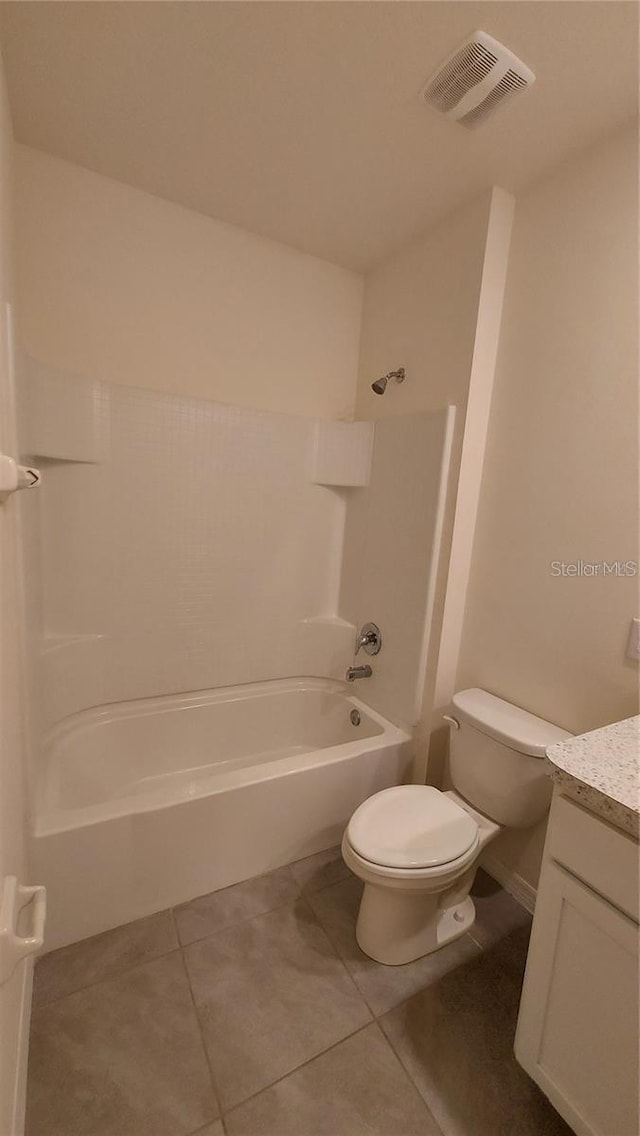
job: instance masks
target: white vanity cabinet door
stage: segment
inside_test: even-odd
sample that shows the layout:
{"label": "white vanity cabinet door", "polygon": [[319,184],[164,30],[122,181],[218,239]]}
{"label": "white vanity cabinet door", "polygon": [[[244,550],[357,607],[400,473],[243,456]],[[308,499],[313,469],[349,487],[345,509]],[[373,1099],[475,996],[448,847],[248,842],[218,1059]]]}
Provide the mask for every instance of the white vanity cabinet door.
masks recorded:
{"label": "white vanity cabinet door", "polygon": [[541,878],[515,1044],[517,1059],[579,1136],[638,1136],[638,927],[633,921],[552,861],[546,860]]}

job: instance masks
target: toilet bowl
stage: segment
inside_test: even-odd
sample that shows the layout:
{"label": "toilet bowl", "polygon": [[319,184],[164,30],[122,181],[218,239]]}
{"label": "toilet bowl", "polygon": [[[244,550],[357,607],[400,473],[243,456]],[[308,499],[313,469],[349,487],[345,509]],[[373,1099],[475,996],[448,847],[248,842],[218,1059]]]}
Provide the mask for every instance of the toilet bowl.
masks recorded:
{"label": "toilet bowl", "polygon": [[356,938],[362,950],[374,960],[391,966],[406,963],[436,950],[465,933],[475,921],[475,907],[469,894],[483,849],[506,827],[528,828],[542,818],[550,805],[551,786],[542,761],[547,746],[571,736],[565,731],[484,691],[473,689],[454,696],[451,720],[450,774],[455,788],[445,792],[426,785],[396,786],[373,795],[356,809],[343,836],[342,852],[345,863],[365,884],[356,927]]}
{"label": "toilet bowl", "polygon": [[430,953],[463,934],[475,920],[475,908],[469,894],[481,850],[500,832],[500,826],[481,816],[452,791],[443,793],[432,787],[409,785],[383,790],[367,800],[355,812],[343,837],[342,853],[345,863],[365,884],[356,929],[356,938],[362,950],[377,961],[391,965],[398,965]]}

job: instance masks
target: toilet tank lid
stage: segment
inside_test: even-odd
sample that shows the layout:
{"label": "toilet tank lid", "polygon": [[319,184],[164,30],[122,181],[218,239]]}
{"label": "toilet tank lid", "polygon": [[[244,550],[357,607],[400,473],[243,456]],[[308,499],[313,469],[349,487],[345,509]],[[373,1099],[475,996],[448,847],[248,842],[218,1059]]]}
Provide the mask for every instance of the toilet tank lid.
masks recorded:
{"label": "toilet tank lid", "polygon": [[456,718],[469,724],[518,752],[536,757],[544,757],[549,746],[572,737],[570,733],[553,724],[479,688],[473,688],[456,693],[453,697],[452,704]]}

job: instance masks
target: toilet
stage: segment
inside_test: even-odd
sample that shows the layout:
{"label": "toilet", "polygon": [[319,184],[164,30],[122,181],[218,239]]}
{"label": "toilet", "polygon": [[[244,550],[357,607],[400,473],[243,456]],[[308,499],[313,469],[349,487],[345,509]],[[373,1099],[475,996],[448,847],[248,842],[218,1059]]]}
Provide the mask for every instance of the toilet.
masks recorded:
{"label": "toilet", "polygon": [[549,810],[552,788],[543,760],[548,746],[572,736],[568,732],[483,690],[469,689],[454,695],[450,715],[450,779],[454,788],[444,792],[426,785],[402,785],[377,792],[355,810],[341,843],[344,862],[365,883],[355,933],[361,949],[374,960],[389,965],[403,964],[430,953],[465,933],[475,921],[475,907],[469,894],[483,849],[505,828],[522,829],[535,825]]}

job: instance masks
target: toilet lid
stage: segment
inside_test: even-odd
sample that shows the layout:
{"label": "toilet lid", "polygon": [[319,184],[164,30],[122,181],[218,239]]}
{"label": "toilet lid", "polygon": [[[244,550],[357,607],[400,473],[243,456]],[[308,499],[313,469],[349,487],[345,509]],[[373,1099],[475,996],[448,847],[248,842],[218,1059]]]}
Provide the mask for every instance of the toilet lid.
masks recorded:
{"label": "toilet lid", "polygon": [[356,809],[348,825],[347,836],[353,850],[369,861],[388,867],[407,868],[434,867],[445,864],[461,856],[473,846],[477,839],[478,827],[474,819],[452,800],[435,788],[418,785],[406,785],[384,790],[372,796]]}

